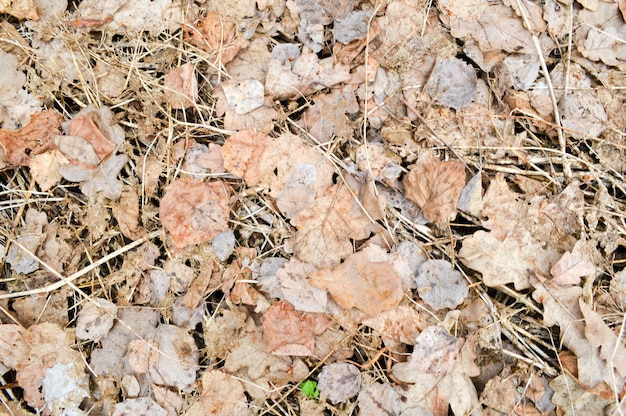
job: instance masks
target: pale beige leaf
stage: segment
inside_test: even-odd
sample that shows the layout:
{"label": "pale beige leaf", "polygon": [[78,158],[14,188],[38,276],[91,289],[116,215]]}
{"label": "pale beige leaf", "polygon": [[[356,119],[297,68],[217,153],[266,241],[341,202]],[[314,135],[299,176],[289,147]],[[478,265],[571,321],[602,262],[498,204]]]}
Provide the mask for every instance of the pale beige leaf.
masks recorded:
{"label": "pale beige leaf", "polygon": [[355,365],[347,363],[333,363],[324,366],[318,377],[319,382],[318,386],[322,398],[326,399],[335,404],[343,403],[358,394],[361,386],[361,373]]}
{"label": "pale beige leaf", "polygon": [[199,351],[193,338],[187,331],[173,325],[162,324],[148,337],[153,347],[149,350],[148,365],[148,374],[152,383],[174,387],[183,391],[191,391],[195,387],[196,375],[198,368]]}
{"label": "pale beige leaf", "polygon": [[138,224],[139,212],[139,197],[137,190],[129,187],[121,194],[119,202],[112,204],[112,213],[117,221],[121,231],[124,236],[132,240],[136,240],[144,236],[146,232],[144,228]]}
{"label": "pale beige leaf", "polygon": [[409,345],[413,345],[416,341],[417,337],[421,331],[428,327],[428,321],[419,311],[412,307],[406,306],[398,306],[396,308],[380,312],[376,317],[366,319],[361,323],[378,331],[384,336],[388,337]]}
{"label": "pale beige leaf", "polygon": [[64,165],[69,163],[69,160],[57,149],[32,156],[28,164],[32,175],[43,192],[47,191],[59,182],[63,178],[59,171],[59,166]]}
{"label": "pale beige leaf", "polygon": [[405,176],[404,181],[406,196],[421,208],[425,218],[430,222],[440,222],[453,219],[456,215],[456,205],[465,183],[465,167],[461,161],[447,161],[443,162],[428,150],[414,168]]}
{"label": "pale beige leaf", "polygon": [[81,339],[91,340],[97,342],[107,334],[112,327],[117,315],[116,311],[117,307],[111,302],[103,298],[94,298],[89,302],[79,311],[76,327],[76,336]]}
{"label": "pale beige leaf", "polygon": [[590,255],[587,253],[585,241],[579,240],[576,244],[571,252],[567,252],[550,268],[550,273],[553,278],[553,282],[561,286],[572,285],[579,285],[581,278],[596,273],[596,266],[590,260]]}

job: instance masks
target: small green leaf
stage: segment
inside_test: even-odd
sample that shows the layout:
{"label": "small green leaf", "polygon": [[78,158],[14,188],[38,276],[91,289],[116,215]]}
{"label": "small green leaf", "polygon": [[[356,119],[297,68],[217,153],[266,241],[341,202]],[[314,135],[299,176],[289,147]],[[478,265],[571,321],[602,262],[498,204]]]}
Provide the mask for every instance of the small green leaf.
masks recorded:
{"label": "small green leaf", "polygon": [[318,399],[319,397],[319,391],[317,387],[317,381],[307,380],[303,381],[300,385],[301,390],[305,397],[309,398]]}

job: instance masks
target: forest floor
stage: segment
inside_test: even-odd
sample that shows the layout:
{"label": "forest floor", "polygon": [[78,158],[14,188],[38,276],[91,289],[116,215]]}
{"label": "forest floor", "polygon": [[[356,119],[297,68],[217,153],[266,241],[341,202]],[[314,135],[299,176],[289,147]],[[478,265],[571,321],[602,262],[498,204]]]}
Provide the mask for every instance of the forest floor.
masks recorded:
{"label": "forest floor", "polygon": [[0,353],[0,415],[181,415],[625,415],[626,367],[626,179],[626,1],[346,0],[84,0],[68,5],[66,0],[0,0]]}

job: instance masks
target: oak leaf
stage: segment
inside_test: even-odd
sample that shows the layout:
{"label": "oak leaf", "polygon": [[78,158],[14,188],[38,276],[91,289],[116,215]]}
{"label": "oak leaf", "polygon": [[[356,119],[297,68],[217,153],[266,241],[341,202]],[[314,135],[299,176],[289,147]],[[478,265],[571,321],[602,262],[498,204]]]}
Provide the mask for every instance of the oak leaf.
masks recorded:
{"label": "oak leaf", "polygon": [[159,211],[160,219],[164,227],[170,232],[176,251],[204,242],[209,241],[222,232],[228,230],[229,207],[228,203],[229,193],[224,185],[219,182],[210,182],[206,183],[192,178],[181,178],[170,184],[166,189],[166,193],[162,199]]}
{"label": "oak leaf", "polygon": [[456,214],[456,207],[461,191],[465,184],[465,169],[463,163],[459,161],[442,161],[428,150],[420,159],[417,165],[405,176],[404,181],[406,196],[420,207],[426,220],[430,222],[438,222],[455,219]]}

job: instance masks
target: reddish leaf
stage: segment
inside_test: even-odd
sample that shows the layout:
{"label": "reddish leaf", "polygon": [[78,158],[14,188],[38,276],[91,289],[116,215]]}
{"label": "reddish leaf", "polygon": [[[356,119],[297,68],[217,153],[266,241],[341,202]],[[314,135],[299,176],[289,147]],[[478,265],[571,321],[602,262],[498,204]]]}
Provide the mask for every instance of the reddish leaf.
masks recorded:
{"label": "reddish leaf", "polygon": [[11,163],[17,165],[27,165],[32,155],[39,154],[47,150],[53,137],[60,134],[61,116],[55,112],[49,110],[32,115],[28,124],[17,131],[0,129],[0,145],[4,150],[6,159]]}
{"label": "reddish leaf", "polygon": [[254,130],[245,130],[237,133],[227,139],[222,147],[222,153],[224,161],[224,166],[230,173],[244,178],[249,185],[253,186],[258,184],[261,179],[260,171],[261,161],[266,148],[272,143],[272,139],[265,134],[259,133]]}
{"label": "reddish leaf", "polygon": [[167,100],[174,109],[184,109],[192,106],[196,103],[198,96],[198,83],[194,71],[194,67],[192,63],[187,63],[177,68],[176,68],[166,75],[165,80],[166,96]]}
{"label": "reddish leaf", "polygon": [[210,182],[206,183],[192,178],[184,178],[175,181],[167,187],[166,193],[161,202],[159,213],[162,224],[171,234],[176,251],[204,242],[209,241],[222,232],[228,230],[228,222],[229,210],[228,201],[229,193],[223,184],[219,182]]}
{"label": "reddish leaf", "polygon": [[269,352],[273,354],[282,355],[292,355],[303,356],[312,355],[314,351],[315,337],[325,331],[331,321],[323,314],[298,312],[288,301],[279,301],[268,309],[261,319],[268,341]]}
{"label": "reddish leaf", "polygon": [[430,222],[439,222],[453,219],[456,215],[456,205],[461,192],[465,184],[465,174],[463,162],[457,161],[441,161],[428,150],[420,159],[417,165],[404,177],[404,184],[407,198],[413,201],[422,209],[424,217]]}

